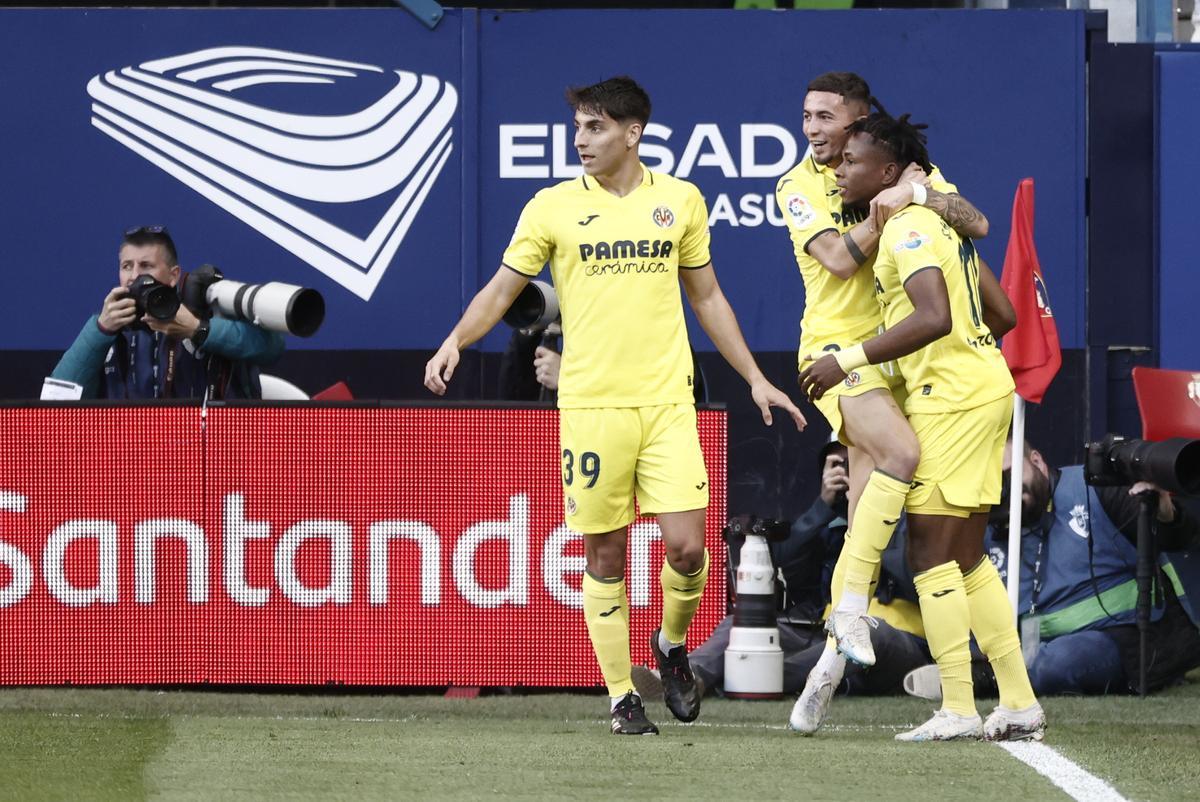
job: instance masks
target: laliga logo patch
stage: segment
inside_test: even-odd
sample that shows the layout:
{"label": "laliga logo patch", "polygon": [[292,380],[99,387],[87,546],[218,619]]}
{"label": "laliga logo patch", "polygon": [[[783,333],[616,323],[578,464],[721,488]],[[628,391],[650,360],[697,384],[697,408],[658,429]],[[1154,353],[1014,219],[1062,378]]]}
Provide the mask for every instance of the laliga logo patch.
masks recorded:
{"label": "laliga logo patch", "polygon": [[1193,373],[1191,382],[1188,385],[1187,390],[1189,398],[1200,407],[1200,373]]}
{"label": "laliga logo patch", "polygon": [[577,505],[575,499],[568,495],[565,499],[565,507],[567,515],[574,515],[577,511]]}
{"label": "laliga logo patch", "polygon": [[652,216],[653,221],[661,228],[670,228],[673,224],[675,220],[675,216],[670,208],[664,205],[658,207],[653,211]]}
{"label": "laliga logo patch", "polygon": [[902,250],[914,250],[929,242],[916,231],[910,231],[907,239],[899,243],[894,247],[893,251],[898,252]]}
{"label": "laliga logo patch", "polygon": [[853,371],[845,377],[844,383],[845,387],[852,388],[858,385],[861,381],[861,377],[858,371]]}
{"label": "laliga logo patch", "polygon": [[[456,88],[434,76],[282,50],[234,46],[206,49],[106,72],[88,81],[94,126],[365,300],[370,298],[452,152],[452,122],[458,99]],[[374,226],[362,237],[345,230],[345,220],[370,214]],[[321,85],[306,101],[306,114],[291,110],[304,84]],[[287,93],[289,109],[261,104],[264,93]]]}
{"label": "laliga logo patch", "polygon": [[815,219],[816,213],[812,206],[805,196],[798,194],[794,194],[787,197],[786,204],[787,211],[792,218],[797,227],[804,227],[810,223]]}

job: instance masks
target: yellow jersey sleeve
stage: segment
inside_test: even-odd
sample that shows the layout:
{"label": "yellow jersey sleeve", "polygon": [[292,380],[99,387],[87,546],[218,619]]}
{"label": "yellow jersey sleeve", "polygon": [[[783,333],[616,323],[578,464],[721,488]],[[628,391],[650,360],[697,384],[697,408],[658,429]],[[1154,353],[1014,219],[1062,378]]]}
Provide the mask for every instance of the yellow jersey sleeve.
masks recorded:
{"label": "yellow jersey sleeve", "polygon": [[689,184],[687,206],[683,212],[685,229],[680,241],[678,263],[681,269],[704,267],[711,262],[710,245],[710,237],[707,206],[698,188]]}
{"label": "yellow jersey sleeve", "polygon": [[776,202],[789,229],[797,257],[806,253],[805,248],[812,238],[826,230],[839,231],[839,225],[834,219],[826,199],[825,181],[821,175],[799,168],[792,170],[779,181],[776,191]]}
{"label": "yellow jersey sleeve", "polygon": [[885,237],[881,237],[880,248],[887,247],[892,254],[900,284],[904,285],[912,275],[926,268],[941,268],[948,258],[947,250],[942,244],[948,242],[943,238],[935,237],[934,226],[923,216],[909,214],[901,222],[905,225],[885,228]]}
{"label": "yellow jersey sleeve", "polygon": [[553,255],[554,244],[549,223],[546,217],[546,204],[544,200],[543,193],[539,192],[526,204],[519,218],[511,240],[502,257],[503,264],[527,276],[536,277]]}

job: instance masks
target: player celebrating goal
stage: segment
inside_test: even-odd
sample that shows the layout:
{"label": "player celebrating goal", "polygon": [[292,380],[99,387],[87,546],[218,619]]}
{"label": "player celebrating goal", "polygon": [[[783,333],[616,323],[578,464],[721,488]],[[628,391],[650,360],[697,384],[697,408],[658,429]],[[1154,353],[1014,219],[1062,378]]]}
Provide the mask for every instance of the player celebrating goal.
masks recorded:
{"label": "player celebrating goal", "polygon": [[[908,550],[929,647],[941,674],[943,705],[927,723],[895,737],[904,741],[931,741],[986,737],[992,740],[1041,739],[1046,720],[1030,685],[1004,585],[982,550],[989,508],[1000,500],[1002,455],[1012,411],[1013,381],[994,337],[1012,323],[1011,307],[995,282],[980,281],[981,271],[973,245],[927,208],[912,204],[890,218],[880,234],[874,284],[887,331],[863,343],[820,358],[801,374],[802,389],[816,399],[860,367],[896,359],[908,394],[903,406],[920,447],[920,460],[904,500],[909,526]],[[853,123],[836,176],[845,205],[861,203],[899,181],[905,166],[914,162],[931,171],[923,133],[906,119],[879,113]],[[975,709],[968,643],[971,632],[995,669],[1001,703],[984,723]],[[995,311],[1004,310],[994,330],[991,324]]]}
{"label": "player celebrating goal", "polygon": [[623,76],[566,92],[574,112],[575,144],[585,174],[541,191],[525,206],[497,273],[470,303],[463,316],[425,368],[425,386],[442,395],[463,350],[491,330],[529,280],[548,262],[560,301],[564,341],[559,387],[562,476],[567,524],[585,535],[586,571],[582,581],[585,621],[611,700],[612,731],[617,734],[656,734],[632,685],[629,643],[629,606],[624,578],[628,527],[633,520],[635,496],[643,514],[656,514],[667,556],[661,572],[663,607],[661,624],[649,642],[662,676],[667,706],[678,720],[693,721],[700,712],[700,696],[687,659],[686,634],[707,579],[709,560],[703,539],[709,485],[696,430],[691,357],[679,289],[681,283],[698,320],[724,357],[746,381],[767,425],[772,422],[771,405],[785,410],[802,429],[806,420],[788,397],[765,379],[744,341],[734,315],[717,282],[710,259],[706,204],[695,185],[647,169],[639,160],[638,147],[651,110],[649,96],[634,80]]}

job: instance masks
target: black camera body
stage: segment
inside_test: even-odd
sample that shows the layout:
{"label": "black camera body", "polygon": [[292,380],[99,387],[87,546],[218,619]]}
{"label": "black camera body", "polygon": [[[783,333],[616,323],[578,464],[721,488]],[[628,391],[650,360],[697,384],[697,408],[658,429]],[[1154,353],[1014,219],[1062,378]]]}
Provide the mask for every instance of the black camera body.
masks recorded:
{"label": "black camera body", "polygon": [[747,535],[754,535],[763,537],[769,542],[780,542],[787,539],[790,535],[790,523],[781,520],[760,518],[755,515],[742,515],[730,518],[728,524],[722,531],[722,537],[729,546],[740,546]]}
{"label": "black camera body", "polygon": [[158,281],[152,276],[144,274],[137,277],[128,288],[128,295],[135,301],[138,319],[146,315],[161,321],[173,320],[181,304],[180,299],[174,288]]}
{"label": "black camera body", "polygon": [[1159,442],[1125,438],[1115,434],[1108,434],[1100,441],[1087,444],[1084,463],[1085,481],[1091,486],[1126,486],[1141,481],[1150,482],[1169,492],[1191,496],[1200,495],[1200,440],[1190,440],[1186,438],[1175,438]]}

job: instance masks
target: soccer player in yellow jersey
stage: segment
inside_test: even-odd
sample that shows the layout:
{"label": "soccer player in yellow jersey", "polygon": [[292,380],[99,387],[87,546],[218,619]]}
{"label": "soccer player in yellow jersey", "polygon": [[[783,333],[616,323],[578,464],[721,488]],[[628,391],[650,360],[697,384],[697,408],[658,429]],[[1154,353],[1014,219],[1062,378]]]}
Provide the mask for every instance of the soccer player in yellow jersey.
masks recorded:
{"label": "soccer player in yellow jersey", "polygon": [[[1046,721],[1029,683],[1005,588],[982,547],[988,511],[1000,499],[1002,453],[1011,416],[1014,384],[995,339],[1015,324],[1015,315],[991,274],[981,270],[972,241],[961,237],[931,210],[912,204],[888,219],[881,233],[874,270],[875,288],[886,330],[861,344],[821,357],[802,373],[802,390],[816,398],[863,366],[896,360],[906,386],[904,408],[920,446],[920,460],[904,502],[909,524],[908,558],[914,573],[927,640],[941,674],[943,705],[927,723],[895,737],[906,742],[980,738],[1041,737]],[[897,120],[879,112],[854,123],[836,174],[845,205],[860,204],[900,180],[905,165],[914,162],[931,171],[923,134],[903,116]],[[971,630],[996,671],[1001,703],[984,724],[974,704],[968,643]]]}
{"label": "soccer player in yellow jersey", "polygon": [[[935,171],[929,176],[917,165],[909,166],[896,183],[858,206],[845,204],[835,183],[834,169],[839,165],[851,122],[868,114],[875,101],[866,82],[855,73],[831,72],[815,77],[808,86],[803,109],[804,130],[812,153],[779,180],[775,196],[788,226],[805,289],[805,307],[801,325],[800,356],[848,348],[876,334],[883,322],[874,295],[872,268],[881,228],[888,215],[917,198],[966,236],[980,237],[987,233],[987,220]],[[919,459],[918,443],[892,393],[903,389],[893,365],[871,365],[856,370],[815,402],[840,440],[849,446],[850,488],[848,495],[850,527],[831,582],[832,612],[827,622],[832,635],[788,721],[796,731],[809,735],[820,726],[845,667],[845,655],[864,666],[874,663],[866,612],[879,571],[879,561],[900,516],[905,492]]]}
{"label": "soccer player in yellow jersey", "polygon": [[614,734],[656,734],[630,679],[629,607],[624,579],[628,525],[633,521],[635,496],[643,514],[656,514],[667,556],[660,575],[663,598],[662,624],[649,638],[663,680],[666,705],[679,720],[692,721],[699,713],[700,695],[687,660],[686,633],[705,585],[709,563],[703,537],[709,485],[697,435],[691,358],[680,294],[681,283],[696,316],[725,359],[746,381],[767,425],[772,422],[771,405],[785,410],[802,430],[806,420],[788,397],[765,379],[744,341],[734,315],[717,282],[710,260],[706,202],[691,183],[649,171],[639,160],[638,147],[650,113],[650,97],[631,79],[623,76],[567,91],[576,126],[575,143],[585,175],[539,191],[523,210],[498,272],[470,303],[463,316],[425,368],[425,386],[443,395],[463,348],[478,340],[498,321],[525,285],[549,262],[560,303],[564,341],[558,396],[563,484],[567,524],[585,535],[586,571],[582,581],[585,621],[610,697]]}

